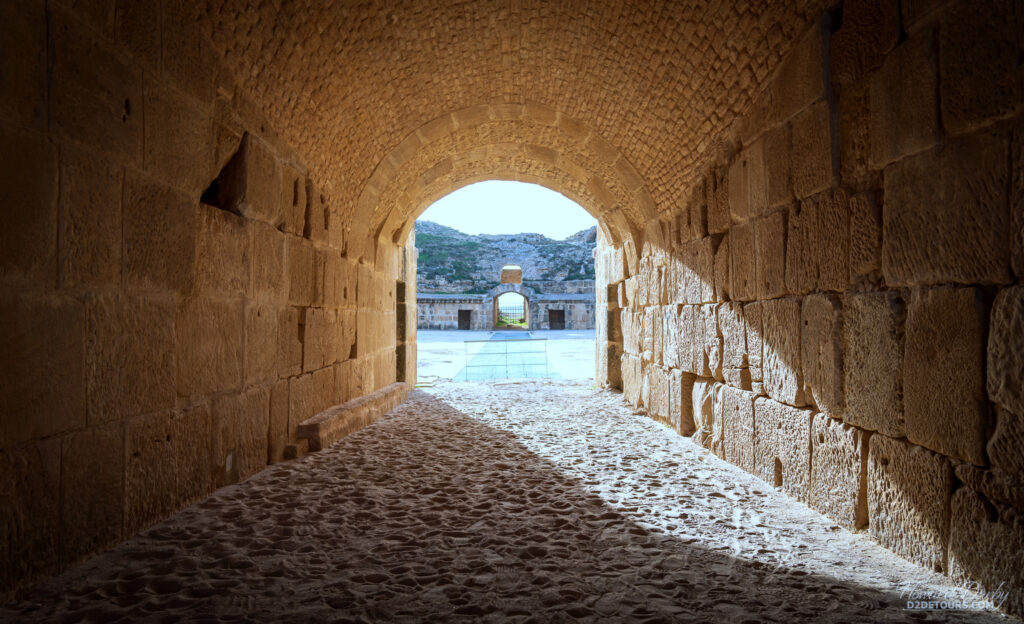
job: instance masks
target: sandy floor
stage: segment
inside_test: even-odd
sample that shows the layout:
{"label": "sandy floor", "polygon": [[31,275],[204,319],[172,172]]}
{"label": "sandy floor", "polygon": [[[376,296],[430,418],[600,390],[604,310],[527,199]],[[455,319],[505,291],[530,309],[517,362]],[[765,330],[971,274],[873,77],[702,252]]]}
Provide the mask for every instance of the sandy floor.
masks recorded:
{"label": "sandy floor", "polygon": [[904,611],[906,590],[943,597],[953,590],[943,578],[905,562],[863,537],[840,529],[821,516],[626,407],[619,393],[597,391],[584,382],[535,381],[523,383],[441,384],[428,391],[417,391],[396,411],[327,450],[301,461],[275,466],[241,484],[219,490],[212,497],[46,585],[12,611],[0,611],[0,620],[57,621],[510,622],[753,622],[1006,621],[992,612]]}

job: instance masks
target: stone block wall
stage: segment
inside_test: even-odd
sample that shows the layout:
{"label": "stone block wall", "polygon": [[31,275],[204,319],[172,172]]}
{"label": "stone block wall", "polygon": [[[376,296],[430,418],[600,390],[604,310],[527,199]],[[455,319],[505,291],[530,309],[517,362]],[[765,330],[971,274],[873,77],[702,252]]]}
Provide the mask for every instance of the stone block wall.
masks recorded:
{"label": "stone block wall", "polygon": [[[19,40],[0,55],[0,164],[5,223],[0,233],[0,466],[1,475],[0,594],[9,599],[18,591],[130,536],[223,485],[246,478],[270,463],[302,452],[296,425],[324,409],[394,383],[399,356],[415,367],[415,323],[407,323],[403,340],[396,310],[396,267],[389,261],[360,265],[346,257],[346,233],[330,198],[219,64],[210,41],[170,2],[155,20],[150,3],[118,3],[118,11],[92,11],[93,5],[28,1],[4,4],[0,14]],[[402,303],[415,319],[415,288]]]}
{"label": "stone block wall", "polygon": [[1024,105],[1019,58],[1024,45],[1024,13],[1016,3],[952,1],[931,8],[850,0],[805,33],[744,115],[705,154],[709,167],[686,201],[647,226],[637,270],[631,270],[607,239],[600,238],[597,255],[598,303],[609,311],[598,319],[598,378],[624,389],[626,400],[849,528],[866,531],[879,543],[914,561],[990,591],[1009,590],[1006,610],[1024,614],[1024,528],[1019,521],[1024,505],[1024,275],[1021,262],[1024,206]]}

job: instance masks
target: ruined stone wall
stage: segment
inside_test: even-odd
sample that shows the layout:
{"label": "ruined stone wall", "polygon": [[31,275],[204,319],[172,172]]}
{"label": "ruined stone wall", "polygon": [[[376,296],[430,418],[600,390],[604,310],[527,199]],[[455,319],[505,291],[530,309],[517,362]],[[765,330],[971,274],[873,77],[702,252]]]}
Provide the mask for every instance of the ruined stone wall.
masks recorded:
{"label": "ruined stone wall", "polygon": [[418,307],[418,327],[422,329],[445,330],[453,330],[458,329],[458,311],[463,310],[471,310],[470,330],[488,330],[493,328],[493,321],[491,317],[493,305],[493,301],[489,299],[483,302],[480,298],[467,298],[455,301],[430,299],[425,296],[424,300]]}
{"label": "ruined stone wall", "polygon": [[687,201],[647,226],[638,270],[629,276],[605,240],[598,251],[598,299],[611,310],[599,324],[598,378],[617,386],[610,364],[621,348],[621,379],[627,399],[725,459],[761,477],[851,529],[864,530],[887,548],[965,583],[1010,590],[1007,610],[1024,614],[1024,462],[1024,235],[1024,89],[1019,65],[1024,19],[1019,3],[931,3],[846,2],[842,15],[829,15],[802,37],[748,111],[706,156],[713,164]]}
{"label": "ruined stone wall", "polygon": [[398,353],[415,362],[415,323],[408,324],[404,342],[396,314],[396,269],[391,263],[357,264],[345,257],[345,238],[333,204],[308,175],[301,157],[281,141],[220,65],[210,42],[170,4],[84,3],[3,2],[4,37],[0,37],[0,188],[6,221],[0,231],[0,510],[0,595],[6,596],[116,543],[222,486],[247,477],[271,462],[303,452],[295,434],[298,423],[329,406],[394,383]]}

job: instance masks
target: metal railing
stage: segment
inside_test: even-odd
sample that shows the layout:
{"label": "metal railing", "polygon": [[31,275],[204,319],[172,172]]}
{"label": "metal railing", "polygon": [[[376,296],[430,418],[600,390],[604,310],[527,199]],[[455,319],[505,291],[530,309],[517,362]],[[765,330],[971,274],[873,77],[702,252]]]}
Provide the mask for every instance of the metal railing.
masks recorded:
{"label": "metal railing", "polygon": [[[549,377],[547,351],[547,338],[524,338],[522,339],[508,339],[464,341],[465,361],[464,373],[467,380],[476,379],[490,379],[503,377]],[[481,345],[480,349],[471,354],[471,345]],[[477,369],[478,375],[474,375],[472,369]],[[538,373],[543,366],[543,375]]]}

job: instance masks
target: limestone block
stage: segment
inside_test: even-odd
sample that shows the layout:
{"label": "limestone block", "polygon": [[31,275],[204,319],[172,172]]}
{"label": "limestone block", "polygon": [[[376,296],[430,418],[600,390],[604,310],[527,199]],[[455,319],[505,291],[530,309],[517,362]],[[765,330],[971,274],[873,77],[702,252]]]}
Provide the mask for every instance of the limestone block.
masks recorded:
{"label": "limestone block", "polygon": [[122,250],[121,201],[123,178],[123,171],[86,152],[68,148],[62,151],[60,182],[61,227],[60,232],[60,278],[62,286],[73,286],[82,284],[119,286],[121,282]]}
{"label": "limestone block", "polygon": [[706,304],[699,307],[699,313],[704,332],[704,349],[707,356],[707,363],[711,376],[720,381],[722,380],[723,350],[722,337],[718,332],[717,311],[717,304]]}
{"label": "limestone block", "polygon": [[733,223],[742,223],[758,216],[764,211],[767,205],[767,178],[763,140],[757,139],[734,158],[728,169],[729,199],[730,216]]}
{"label": "limestone block", "polygon": [[906,431],[909,440],[938,452],[979,465],[986,464],[984,453],[985,432],[988,425],[984,378],[984,343],[986,311],[979,300],[981,294],[973,288],[958,289],[943,288],[913,292],[907,312],[904,360],[904,407]]}
{"label": "limestone block", "polygon": [[942,78],[942,86],[940,90],[943,126],[950,132],[956,134],[978,127],[988,121],[1007,117],[1021,110],[1021,104],[1024,99],[1024,73],[1019,62],[1024,49],[1024,13],[1014,0],[992,0],[985,2],[957,4],[944,14],[940,29],[940,64],[939,73]]}
{"label": "limestone block", "polygon": [[832,187],[836,167],[833,158],[833,140],[830,121],[829,105],[827,101],[820,101],[796,116],[792,124],[792,178],[794,194],[799,198],[804,198]]}
{"label": "limestone block", "polygon": [[987,384],[988,396],[992,401],[1017,414],[1024,414],[1024,286],[1013,286],[999,291],[992,308],[987,351]]}
{"label": "limestone block", "polygon": [[130,419],[125,426],[125,459],[124,530],[126,535],[132,535],[174,512],[177,499],[178,477],[176,467],[176,452],[180,451],[176,434],[174,421],[176,416],[175,411],[165,411]]}
{"label": "limestone block", "polygon": [[88,392],[88,421],[90,425],[121,419],[125,417],[173,407],[175,399],[175,315],[173,304],[165,300],[108,293],[89,297],[86,306],[86,381]]}
{"label": "limestone block", "polygon": [[323,411],[335,404],[335,388],[336,382],[333,366],[329,366],[312,372],[312,387],[314,395],[314,403],[313,408],[315,414]]}
{"label": "limestone block", "polygon": [[810,429],[813,412],[792,407],[767,398],[757,398],[754,403],[754,462],[757,475],[768,483],[777,487],[804,503],[809,503],[811,494],[810,467]]}
{"label": "limestone block", "polygon": [[1011,262],[1013,270],[1019,281],[1024,275],[1024,123],[1018,125],[1013,134],[1012,158],[1011,199]]}
{"label": "limestone block", "polygon": [[0,23],[5,24],[5,35],[0,44],[0,75],[4,76],[3,89],[0,89],[0,113],[15,126],[41,126],[45,121],[47,112],[46,47],[46,18],[45,5],[38,3],[30,7],[8,3],[0,7]]}
{"label": "limestone block", "polygon": [[866,486],[869,433],[819,413],[812,416],[811,433],[811,506],[849,530],[866,528],[868,523]]}
{"label": "limestone block", "polygon": [[693,390],[696,376],[675,369],[670,371],[668,383],[670,420],[676,431],[682,435],[692,435],[695,430],[695,424],[693,410]]}
{"label": "limestone block", "polygon": [[209,102],[215,94],[215,83],[217,63],[217,56],[208,40],[195,35],[194,16],[187,5],[175,4],[164,7],[161,12],[161,44],[164,76],[171,81],[180,89],[201,103]]}
{"label": "limestone block", "polygon": [[280,377],[296,375],[302,372],[304,326],[304,316],[302,308],[288,306],[280,309],[278,315],[278,334],[277,369]]}
{"label": "limestone block", "polygon": [[266,304],[248,303],[246,310],[245,343],[245,378],[246,384],[252,384],[258,381],[277,377],[278,367],[278,335],[279,321],[277,308]]}
{"label": "limestone block", "polygon": [[900,41],[900,4],[879,0],[861,0],[844,4],[841,28],[831,36],[829,54],[833,82],[844,86],[855,82],[879,68],[888,53]]}
{"label": "limestone block", "polygon": [[767,203],[769,208],[775,208],[789,204],[793,198],[791,180],[790,129],[789,125],[782,125],[764,133],[764,158],[766,167],[767,189]]}
{"label": "limestone block", "polygon": [[818,216],[817,198],[809,198],[791,206],[786,220],[787,226],[785,269],[786,290],[793,294],[806,294],[816,289],[818,275],[816,243]]}
{"label": "limestone block", "polygon": [[738,301],[750,301],[757,298],[756,259],[755,229],[753,224],[745,223],[734,226],[730,232],[731,239],[730,250],[732,257],[730,272],[731,283],[729,291],[732,299]]}
{"label": "limestone block", "polygon": [[196,250],[197,216],[196,206],[185,195],[158,184],[127,168],[126,173],[123,205],[124,275],[126,285],[147,289],[183,291],[193,283]]}
{"label": "limestone block", "polygon": [[213,440],[212,472],[215,485],[218,487],[243,480],[256,473],[266,465],[268,443],[270,390],[265,387],[254,387],[240,393],[217,397],[212,401],[211,414],[214,435]]}
{"label": "limestone block", "polygon": [[640,343],[642,336],[642,323],[638,322],[638,315],[632,308],[623,308],[621,315],[621,319],[623,330],[623,345],[626,352],[634,355],[640,353]]}
{"label": "limestone block", "polygon": [[[762,305],[759,301],[743,305],[743,314],[745,329],[745,337],[747,349],[747,359],[749,368],[760,370],[762,366],[763,331],[762,320]],[[752,376],[752,381],[761,381],[760,375]]]}
{"label": "limestone block", "polygon": [[625,288],[625,301],[626,305],[634,306],[638,305],[637,300],[639,285],[639,276],[633,276],[624,280]]}
{"label": "limestone block", "polygon": [[174,451],[178,484],[176,490],[176,501],[173,509],[179,509],[209,495],[213,488],[210,467],[210,445],[211,417],[209,408],[204,405],[179,411],[174,421],[173,439],[177,441],[177,449]]}
{"label": "limestone block", "polygon": [[871,193],[860,193],[850,197],[849,206],[850,237],[849,242],[849,279],[853,282],[857,277],[873,275],[881,270],[882,221],[880,208]]}
{"label": "limestone block", "polygon": [[77,21],[63,10],[54,10],[47,30],[51,56],[48,71],[51,88],[49,96],[51,129],[74,140],[107,153],[118,159],[137,163],[141,161],[143,141],[142,69],[130,64],[120,55],[93,36],[92,30],[82,29]]}
{"label": "limestone block", "polygon": [[244,296],[250,292],[252,252],[250,246],[251,235],[248,222],[237,215],[208,205],[199,205],[199,225],[196,243],[196,286],[200,291],[210,295],[231,296]]}
{"label": "limestone block", "polygon": [[57,199],[58,177],[56,151],[51,144],[32,135],[13,133],[4,125],[0,130],[0,167],[5,172],[0,178],[0,193],[4,198],[5,225],[0,231],[0,278],[9,279],[14,278],[49,285],[56,284],[58,213]]}
{"label": "limestone block", "polygon": [[282,217],[281,227],[284,232],[298,236],[302,236],[305,230],[306,210],[307,201],[306,192],[306,177],[291,166],[285,164],[281,166],[280,202]]}
{"label": "limestone block", "polygon": [[723,390],[723,450],[725,459],[749,472],[755,472],[754,451],[754,405],[755,395],[751,392],[727,386]]}
{"label": "limestone block", "polygon": [[723,393],[725,386],[710,379],[695,379],[693,393],[693,411],[695,426],[693,437],[695,442],[707,448],[720,457],[724,457],[723,438],[723,410],[724,406]]}
{"label": "limestone block", "polygon": [[636,407],[640,405],[641,375],[640,359],[634,355],[624,354],[621,361],[622,379],[624,396],[627,402]]}
{"label": "limestone block", "polygon": [[763,354],[762,361],[764,386],[769,396],[778,401],[792,405],[800,406],[805,404],[801,362],[801,334],[800,330],[801,316],[800,300],[772,300],[763,302],[761,306],[763,330]]}
{"label": "limestone block", "polygon": [[0,474],[4,475],[4,522],[0,527],[0,561],[5,562],[0,568],[0,585],[6,589],[18,589],[46,576],[55,575],[59,570],[59,502],[61,471],[61,440],[55,439],[35,441],[20,446],[0,445]]}
{"label": "limestone block", "polygon": [[746,327],[743,315],[743,307],[738,303],[732,302],[723,304],[719,307],[718,314],[719,331],[723,339],[723,367],[732,368],[741,368],[747,366],[746,347]]}
{"label": "limestone block", "polygon": [[645,368],[644,372],[649,385],[649,396],[645,404],[649,413],[657,419],[671,423],[669,401],[669,374],[662,366],[650,365]]}
{"label": "limestone block", "polygon": [[61,560],[63,565],[72,565],[89,555],[111,546],[122,539],[123,476],[124,470],[124,440],[120,423],[112,423],[105,426],[87,429],[69,434],[63,438],[61,456]]}
{"label": "limestone block", "polygon": [[84,351],[85,333],[85,310],[81,303],[71,298],[44,299],[5,297],[0,302],[0,367],[0,415],[0,448],[11,448],[17,443],[46,437],[84,426],[86,421],[86,395]]}
{"label": "limestone block", "polygon": [[289,303],[302,306],[311,304],[313,300],[313,248],[309,242],[295,237],[288,237],[286,243],[286,250],[288,266],[289,284]]}
{"label": "limestone block", "polygon": [[147,81],[145,91],[144,146],[143,162],[147,172],[176,186],[192,197],[199,197],[207,187],[215,173],[215,148],[209,113],[197,107],[190,101],[168,88],[157,86],[151,81]]}
{"label": "limestone block", "polygon": [[[680,334],[679,325],[678,306],[674,305],[663,306],[660,314],[662,329],[662,363],[666,368],[680,368],[679,354],[680,352],[679,345]],[[609,326],[611,326],[611,318],[615,315],[609,312]]]}
{"label": "limestone block", "polygon": [[845,182],[862,178],[868,174],[870,153],[870,80],[844,86],[838,95],[839,120],[838,129],[840,168],[841,179]]}
{"label": "limestone block", "polygon": [[336,367],[335,382],[336,391],[340,396],[340,401],[345,402],[364,395],[363,384],[363,364],[354,359],[339,363]]}
{"label": "limestone block", "polygon": [[813,406],[830,417],[841,418],[844,412],[845,398],[843,382],[842,337],[841,307],[838,297],[831,295],[810,295],[804,299],[801,312],[802,322],[800,359],[803,371],[804,397]]}
{"label": "limestone block", "polygon": [[653,361],[654,351],[654,328],[655,324],[654,320],[655,310],[653,307],[644,307],[642,314],[642,330],[640,340],[639,348],[643,361],[648,362]]}
{"label": "limestone block", "polygon": [[656,364],[660,365],[662,361],[664,342],[664,330],[662,306],[650,306],[650,311],[651,333],[653,349],[652,354],[652,361]]}
{"label": "limestone block", "polygon": [[695,306],[680,306],[676,320],[676,329],[675,336],[678,353],[678,363],[680,368],[687,372],[700,375],[706,371],[706,362],[703,348],[702,333],[695,335]]}
{"label": "limestone block", "polygon": [[756,297],[760,299],[776,298],[786,294],[785,272],[786,212],[777,211],[754,222],[754,241]]}
{"label": "limestone block", "polygon": [[770,88],[772,106],[771,111],[771,120],[777,122],[785,121],[825,95],[825,75],[823,59],[821,26],[819,22],[808,30],[800,40],[794,44],[786,58],[782,63]]}
{"label": "limestone block", "polygon": [[243,344],[244,315],[242,301],[226,302],[204,298],[190,298],[183,301],[178,308],[175,332],[176,337],[177,389],[179,396],[205,395],[239,388],[241,381],[241,356]]}
{"label": "limestone block", "polygon": [[845,365],[843,369],[846,407],[843,417],[847,423],[894,437],[906,436],[903,414],[903,362],[905,306],[897,293],[847,294],[843,299],[842,350]]}
{"label": "limestone block", "polygon": [[253,270],[252,290],[254,297],[261,301],[279,303],[283,302],[286,294],[285,289],[286,285],[284,268],[286,235],[270,225],[258,222],[252,222],[253,248],[252,258]]}
{"label": "limestone block", "polygon": [[846,289],[849,277],[848,258],[849,234],[849,197],[845,190],[838,189],[833,192],[824,194],[818,206],[818,219],[816,235],[814,243],[818,273],[817,285],[819,290],[841,292]]}
{"label": "limestone block", "polygon": [[731,387],[746,390],[752,390],[751,372],[749,368],[736,368],[722,367],[722,377],[724,382]]}
{"label": "limestone block", "polygon": [[870,532],[873,538],[887,548],[910,560],[939,572],[946,571],[946,547],[949,535],[949,501],[952,484],[952,473],[948,460],[922,447],[876,433],[868,441],[867,497]]}
{"label": "limestone block", "polygon": [[[947,142],[941,147],[905,159],[886,168],[883,216],[883,244],[882,267],[886,282],[890,287],[942,283],[1005,283],[1010,281],[1008,239],[1008,162],[1006,137],[984,131],[961,139]],[[936,177],[935,171],[942,171],[944,175]]]}
{"label": "limestone block", "polygon": [[[114,6],[114,25],[118,39],[137,61],[155,73],[159,70],[160,58],[160,27],[159,20],[153,20],[154,5],[124,0],[118,0]],[[110,17],[108,12],[105,17]]]}
{"label": "limestone block", "polygon": [[870,89],[870,165],[877,169],[904,157],[927,149],[935,144],[939,135],[936,94],[938,82],[934,42],[930,32],[922,31],[901,44],[885,61],[880,71],[872,77]]}
{"label": "limestone block", "polygon": [[503,284],[509,283],[510,284],[522,284],[522,269],[515,265],[507,265],[502,267],[500,275],[500,283]]}
{"label": "limestone block", "polygon": [[306,198],[307,202],[306,211],[306,216],[303,233],[304,237],[316,243],[326,243],[328,239],[330,210],[327,205],[325,196],[321,190],[315,188],[311,180],[307,179]]}
{"label": "limestone block", "polygon": [[690,269],[688,273],[686,284],[686,300],[691,303],[710,302],[714,301],[714,262],[713,237],[709,236],[688,244],[684,251],[684,257]]}
{"label": "limestone block", "polygon": [[707,202],[706,212],[707,216],[706,226],[708,234],[718,234],[727,231],[730,225],[728,185],[728,169],[724,166],[718,166],[710,171],[706,182]]}
{"label": "limestone block", "polygon": [[599,349],[599,352],[607,353],[607,371],[604,383],[609,387],[623,390],[623,382],[621,366],[622,347],[614,343],[608,343],[605,349]]}
{"label": "limestone block", "polygon": [[321,307],[327,305],[328,295],[327,289],[329,284],[333,294],[334,286],[332,282],[334,278],[333,274],[329,275],[330,270],[328,266],[328,252],[321,249],[313,248],[312,253],[312,287],[310,304],[314,306]]}
{"label": "limestone block", "polygon": [[951,506],[949,557],[949,576],[961,585],[978,586],[979,590],[989,596],[1006,591],[1006,602],[996,606],[1012,614],[1024,613],[1024,527],[1018,513],[1014,508],[987,499],[981,494],[967,486],[959,488],[953,495]]}
{"label": "limestone block", "polygon": [[[714,267],[714,285],[713,301],[720,302],[729,300],[730,276],[731,257],[728,234],[728,233],[715,238],[718,242],[713,251],[714,257],[713,261]],[[676,299],[670,299],[670,302],[676,302]],[[671,283],[667,286],[671,289]]]}
{"label": "limestone block", "polygon": [[346,259],[342,259],[336,274],[336,290],[342,307],[351,308],[355,308],[356,304],[357,274],[358,276],[357,265],[353,262]]}
{"label": "limestone block", "polygon": [[1024,417],[996,406],[995,411],[995,428],[987,444],[987,450],[991,465],[991,473],[1011,487],[1024,488]]}

